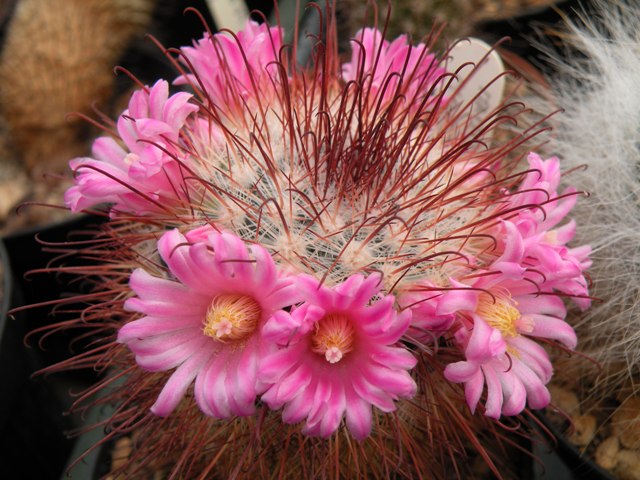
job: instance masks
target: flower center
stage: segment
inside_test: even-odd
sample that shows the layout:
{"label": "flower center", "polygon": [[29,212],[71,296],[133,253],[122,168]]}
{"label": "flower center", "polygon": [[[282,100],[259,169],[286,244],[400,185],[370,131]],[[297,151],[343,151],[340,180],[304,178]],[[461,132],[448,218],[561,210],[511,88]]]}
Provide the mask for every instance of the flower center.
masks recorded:
{"label": "flower center", "polygon": [[326,316],[317,323],[315,332],[312,338],[312,350],[316,353],[324,355],[327,362],[334,364],[338,362],[349,352],[353,350],[355,332],[350,320],[346,316],[338,314],[331,314]]}
{"label": "flower center", "polygon": [[252,298],[246,295],[234,294],[223,294],[215,297],[208,308],[204,322],[203,333],[208,336],[221,341],[240,340],[250,336],[256,329],[261,317],[262,311],[260,305]]}
{"label": "flower center", "polygon": [[507,296],[497,294],[493,296],[484,293],[480,295],[476,313],[486,320],[489,325],[499,330],[504,337],[514,337],[518,336],[518,322],[521,316],[520,311],[514,306],[518,304]]}

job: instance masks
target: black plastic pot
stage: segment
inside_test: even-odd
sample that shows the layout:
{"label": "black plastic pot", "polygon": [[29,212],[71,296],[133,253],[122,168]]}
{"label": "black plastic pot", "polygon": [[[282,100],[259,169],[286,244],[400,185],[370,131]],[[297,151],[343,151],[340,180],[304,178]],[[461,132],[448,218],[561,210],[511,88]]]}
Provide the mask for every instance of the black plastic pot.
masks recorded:
{"label": "black plastic pot", "polygon": [[[88,292],[85,285],[75,282],[75,277],[56,273],[30,273],[35,270],[44,268],[60,254],[53,251],[51,247],[43,246],[43,242],[48,244],[83,240],[92,238],[97,226],[105,220],[101,217],[84,215],[42,228],[25,231],[5,237],[4,241],[10,260],[16,286],[22,292],[21,305],[34,305]],[[66,359],[71,355],[81,349],[82,345],[71,347],[73,339],[77,336],[76,332],[61,332],[52,336],[43,343],[43,348],[38,348],[37,342],[38,338],[34,337],[29,343],[39,369]],[[77,314],[60,312],[53,313],[51,304],[30,308],[20,314],[25,333],[52,323],[74,318]],[[75,257],[64,260],[65,265],[82,265],[87,263],[83,260]],[[70,310],[76,306],[72,305],[63,310]],[[81,371],[77,375],[81,377],[85,374]]]}
{"label": "black plastic pot", "polygon": [[63,242],[75,231],[83,231],[102,220],[94,217],[80,217],[42,229],[18,233],[4,238],[0,250],[4,276],[4,293],[0,323],[0,478],[45,480],[60,478],[74,443],[65,432],[77,426],[77,419],[63,414],[68,408],[70,400],[69,390],[78,390],[96,380],[93,371],[76,372],[65,374],[33,377],[34,372],[70,356],[69,341],[73,335],[57,335],[44,345],[49,348],[43,351],[36,345],[25,345],[25,336],[31,330],[51,322],[65,319],[64,315],[51,316],[49,306],[21,311],[12,316],[6,316],[9,309],[55,299],[65,294],[79,293],[76,287],[65,282],[63,278],[52,274],[26,275],[29,271],[46,265],[56,254],[44,251],[36,237],[48,242]]}
{"label": "black plastic pot", "polygon": [[537,469],[536,479],[545,480],[615,480],[614,476],[596,464],[593,460],[586,457],[569,441],[563,431],[557,427],[543,412],[536,412],[536,416],[555,438],[556,445],[554,449],[541,445],[537,446],[534,452],[541,462]]}
{"label": "black plastic pot", "polygon": [[21,326],[8,318],[8,312],[12,305],[17,305],[16,291],[14,287],[8,254],[3,244],[0,240],[0,272],[1,288],[0,293],[1,299],[0,308],[0,383],[3,393],[0,397],[0,432],[4,431],[4,427],[9,417],[9,413],[15,401],[12,393],[18,389],[23,375],[21,364],[15,361],[21,350],[21,342],[15,341],[21,337]]}
{"label": "black plastic pot", "polygon": [[23,342],[26,331],[26,326],[21,315],[16,318],[7,317],[7,312],[10,306],[19,304],[20,293],[12,277],[6,250],[2,247],[0,251],[2,258],[4,277],[4,294],[0,324],[0,383],[2,391],[0,395],[0,478],[43,479],[55,478],[56,473],[61,471],[73,443],[65,437],[66,422],[61,413],[63,406],[58,400],[55,386],[45,381],[32,381],[31,376],[40,361],[25,347]]}

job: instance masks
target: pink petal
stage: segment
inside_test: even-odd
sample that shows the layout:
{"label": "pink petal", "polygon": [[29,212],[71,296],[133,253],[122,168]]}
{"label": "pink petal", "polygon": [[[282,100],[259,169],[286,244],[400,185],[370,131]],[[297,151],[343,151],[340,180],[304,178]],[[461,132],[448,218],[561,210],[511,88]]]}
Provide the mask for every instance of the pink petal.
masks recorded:
{"label": "pink petal", "polygon": [[229,393],[226,386],[226,378],[230,372],[227,369],[227,356],[228,352],[223,349],[218,354],[215,361],[207,372],[204,380],[203,387],[205,390],[205,395],[209,408],[213,413],[215,418],[224,419],[232,417],[231,403],[229,400]]}
{"label": "pink petal", "polygon": [[[319,375],[317,378],[315,394],[314,398],[317,402],[317,404],[321,404],[326,402],[330,400],[333,392],[333,383],[331,379],[323,375]],[[310,414],[311,416],[313,413],[313,408]],[[316,402],[313,403],[316,405]]]}
{"label": "pink petal", "polygon": [[370,301],[373,296],[379,292],[382,286],[381,277],[380,273],[373,273],[366,277],[366,278],[358,274],[352,275],[344,282],[337,287],[336,286],[336,291],[351,298],[350,299],[347,304],[338,306],[340,309],[351,305],[356,306],[366,305]]}
{"label": "pink petal", "polygon": [[241,352],[235,352],[239,355],[235,376],[235,383],[233,387],[233,394],[236,401],[236,404],[240,406],[244,415],[249,415],[255,412],[255,401],[258,392],[256,388],[259,358],[259,348],[258,344],[259,340],[256,335],[248,341]]}
{"label": "pink petal", "polygon": [[[170,137],[173,132],[170,126],[163,121],[150,118],[140,118],[136,120],[136,127],[138,135],[141,139],[148,140],[156,144],[165,146],[165,143],[163,137]],[[148,172],[151,174],[156,174],[160,169]]]}
{"label": "pink petal", "polygon": [[346,410],[346,398],[344,388],[341,383],[336,382],[333,386],[331,397],[327,403],[327,408],[321,420],[320,429],[320,435],[323,437],[327,437],[334,433],[338,428]]}
{"label": "pink petal", "polygon": [[[191,291],[185,286],[176,282],[152,276],[142,269],[135,269],[130,278],[130,288],[140,297],[130,299],[125,302],[125,308],[150,315],[167,316],[188,315],[203,315],[213,296],[204,296]],[[176,302],[177,297],[180,301]]]}
{"label": "pink petal", "polygon": [[240,373],[237,367],[238,359],[238,352],[229,348],[225,348],[220,352],[221,356],[225,357],[225,362],[223,367],[225,371],[224,383],[222,387],[224,389],[224,393],[228,407],[232,416],[246,416],[255,414],[255,402],[253,401],[249,404],[240,402],[236,396],[235,387],[237,377]]}
{"label": "pink petal", "polygon": [[[264,298],[264,308],[272,310],[291,306],[299,303],[302,299],[300,293],[292,279],[280,279],[270,292],[268,296]],[[257,286],[262,284],[256,283]]]}
{"label": "pink petal", "polygon": [[482,371],[478,369],[471,379],[465,383],[465,397],[472,414],[475,413],[476,408],[482,394],[484,387],[484,375]]}
{"label": "pink petal", "polygon": [[[396,299],[392,295],[388,295],[371,304],[370,306],[364,307],[355,311],[353,317],[357,318],[362,329],[371,335],[382,334],[388,330],[396,319],[396,313],[393,307]],[[408,328],[408,321],[403,329]],[[366,305],[367,301],[359,305]]]}
{"label": "pink petal", "polygon": [[98,160],[109,163],[121,169],[126,169],[126,164],[123,160],[127,153],[112,137],[99,137],[94,142],[92,146],[92,155]]}
{"label": "pink petal", "polygon": [[268,355],[262,359],[259,368],[258,377],[262,382],[269,383],[275,383],[279,381],[283,375],[297,364],[304,351],[307,347],[302,343],[280,350]]}
{"label": "pink petal", "polygon": [[[195,317],[203,320],[205,316],[208,305],[204,305],[199,301],[184,304],[176,302],[166,298],[162,301],[157,301],[145,300],[136,297],[128,299],[125,303],[125,309],[146,314],[150,316],[167,317],[185,315],[185,324]],[[187,299],[191,295],[185,295]]]}
{"label": "pink petal", "polygon": [[127,342],[128,346],[134,353],[144,355],[148,354],[151,355],[164,352],[184,343],[193,340],[200,340],[206,338],[198,328],[191,327],[170,332],[157,332],[149,336],[129,338]]}
{"label": "pink petal", "polygon": [[210,408],[207,397],[207,391],[205,387],[206,379],[208,378],[209,372],[213,365],[216,359],[216,356],[212,354],[206,363],[199,372],[195,380],[194,391],[195,401],[204,414],[208,416],[215,417],[214,411]]}
{"label": "pink petal", "polygon": [[194,353],[206,348],[205,344],[210,339],[204,339],[196,337],[188,341],[175,346],[169,349],[161,351],[155,351],[147,353],[136,353],[136,363],[142,368],[149,371],[165,371],[176,367],[191,357]]}
{"label": "pink petal", "polygon": [[560,342],[570,349],[574,349],[577,345],[577,337],[573,328],[564,320],[544,315],[530,314],[528,315],[534,322],[534,328],[531,334],[533,336],[552,339],[556,340]]}
{"label": "pink petal", "polygon": [[480,368],[479,364],[466,361],[460,361],[449,364],[445,367],[444,374],[445,378],[451,382],[456,383],[468,382],[476,375]]}
{"label": "pink petal", "polygon": [[504,251],[500,257],[494,262],[497,264],[502,262],[520,264],[522,261],[524,254],[524,246],[522,237],[516,226],[511,221],[503,221],[502,223],[505,229],[505,246]]}
{"label": "pink petal", "polygon": [[520,355],[520,361],[526,365],[546,384],[551,378],[553,370],[547,353],[545,349],[537,343],[525,337],[520,336],[510,340],[510,345],[516,348]]}
{"label": "pink petal", "polygon": [[199,265],[195,265],[192,261],[189,254],[189,245],[185,237],[176,229],[167,232],[158,240],[158,250],[163,259],[167,264],[172,273],[183,283],[195,291],[202,294],[212,293],[206,287],[210,283],[207,277],[203,272]]}
{"label": "pink petal", "polygon": [[504,401],[502,409],[502,414],[508,416],[516,415],[520,413],[524,410],[526,403],[526,390],[521,382],[513,372],[508,372],[501,375],[500,378],[502,389],[505,401]]}
{"label": "pink petal", "polygon": [[307,388],[303,390],[289,402],[284,407],[282,415],[283,421],[290,424],[299,422],[309,415],[311,406],[313,401],[313,395],[316,389],[316,385],[310,384]]}
{"label": "pink petal", "polygon": [[201,318],[196,316],[183,318],[167,317],[156,317],[148,316],[125,324],[118,332],[117,341],[120,343],[126,343],[131,340],[147,337],[169,332],[174,332],[181,329],[198,327],[201,322]]}
{"label": "pink petal", "polygon": [[568,194],[576,192],[576,188],[569,187],[562,193],[565,195],[569,195],[557,203],[554,209],[548,214],[543,226],[547,229],[552,228],[563,220],[574,207],[577,202],[578,196]]}
{"label": "pink petal", "polygon": [[[125,110],[120,116],[117,121],[117,130],[120,137],[131,152],[138,152],[142,145],[138,143],[138,138],[135,126],[135,116],[129,110]],[[142,92],[134,92],[131,99],[133,100],[136,94]]]}
{"label": "pink petal", "polygon": [[171,96],[164,105],[161,118],[162,118],[173,127],[177,129],[181,128],[190,114],[199,110],[198,106],[189,102],[192,97],[192,95],[185,92],[180,92]]}
{"label": "pink petal", "polygon": [[549,392],[538,376],[533,373],[526,365],[518,361],[514,361],[512,367],[514,372],[521,380],[527,392],[527,398],[529,406],[534,409],[538,409],[546,407],[550,402],[551,398]]}
{"label": "pink petal", "polygon": [[[359,290],[363,284],[365,280],[364,275],[360,274],[356,274],[350,276],[343,282],[338,285],[334,290],[340,294],[341,296],[354,298],[354,295],[359,295]],[[359,302],[354,299],[353,304],[358,306],[365,305],[371,297],[372,295],[367,298],[358,298]],[[340,309],[350,305],[349,304],[343,305],[339,305]]]}
{"label": "pink petal", "polygon": [[327,403],[323,402],[314,402],[312,406],[306,422],[301,431],[302,433],[307,435],[316,436],[321,435],[321,422],[328,408]]}
{"label": "pink petal", "polygon": [[256,261],[254,275],[254,280],[257,284],[264,285],[272,285],[276,283],[277,276],[275,264],[271,256],[266,249],[258,245],[251,245],[250,248],[253,256]]}
{"label": "pink petal", "polygon": [[311,383],[312,377],[312,373],[308,366],[303,363],[303,364],[298,365],[297,369],[287,374],[278,384],[273,387],[277,389],[277,392],[274,405],[269,406],[273,408],[278,408],[293,399],[299,392],[304,390]]}
{"label": "pink petal", "polygon": [[469,286],[461,283],[450,277],[450,284],[458,290],[451,290],[444,292],[442,296],[438,301],[438,305],[436,311],[437,315],[444,315],[466,310],[471,311],[476,309],[479,293],[479,292],[470,288]]}
{"label": "pink petal", "polygon": [[278,310],[266,321],[262,328],[262,334],[265,339],[283,346],[287,346],[292,343],[296,343],[296,332],[301,328],[301,318],[297,316],[293,316],[289,313],[283,310]]}
{"label": "pink petal", "polygon": [[568,222],[562,226],[554,230],[555,235],[555,239],[558,244],[565,245],[574,238],[576,231],[576,223],[573,219]]}
{"label": "pink petal", "polygon": [[325,286],[320,284],[316,278],[310,275],[304,274],[296,276],[296,286],[299,290],[301,296],[304,301],[308,303],[318,305],[326,309],[333,308],[335,301],[335,293]]}
{"label": "pink petal", "polygon": [[491,418],[498,419],[500,418],[502,409],[503,397],[502,387],[496,371],[490,366],[486,366],[482,368],[487,386],[487,397],[485,405],[485,415]]}
{"label": "pink petal", "polygon": [[469,342],[465,351],[465,356],[469,361],[483,363],[496,356],[504,352],[507,347],[498,330],[491,327],[480,317],[474,314],[474,325]]}
{"label": "pink petal", "polygon": [[352,392],[347,393],[346,423],[349,430],[353,437],[358,440],[362,440],[370,434],[372,427],[372,410],[370,404]]}
{"label": "pink petal", "polygon": [[192,356],[179,367],[171,376],[165,385],[151,409],[153,413],[159,416],[164,417],[170,414],[177,406],[180,402],[202,366],[208,358],[208,353],[202,353]]}
{"label": "pink petal", "polygon": [[369,404],[377,407],[384,412],[390,412],[395,410],[396,408],[392,398],[383,391],[370,383],[365,378],[359,377],[353,377],[351,384],[353,390],[361,400],[365,401]]}
{"label": "pink petal", "polygon": [[378,347],[374,352],[373,351],[370,355],[371,360],[379,364],[387,367],[391,369],[402,370],[410,370],[417,364],[417,360],[413,355],[413,354],[404,348],[388,347]]}
{"label": "pink petal", "polygon": [[[200,291],[207,292],[210,299],[217,293],[236,291],[237,282],[225,275],[220,271],[215,262],[213,253],[210,251],[210,247],[204,242],[199,242],[189,247],[188,255],[189,263],[199,269]],[[238,290],[244,291],[251,283],[243,282],[243,288]]]}
{"label": "pink petal", "polygon": [[566,308],[563,301],[559,298],[554,296],[546,295],[535,296],[535,294],[517,297],[518,309],[524,314],[528,313],[549,315],[553,317],[562,318],[566,317]]}
{"label": "pink petal", "polygon": [[360,368],[360,373],[365,380],[371,385],[380,389],[386,393],[399,398],[409,398],[416,394],[417,388],[416,383],[407,371],[403,369],[395,370],[385,367],[379,367],[375,365],[369,365],[368,368]]}
{"label": "pink petal", "polygon": [[252,281],[253,267],[249,257],[247,249],[243,241],[234,235],[227,233],[221,233],[214,232],[209,236],[209,240],[214,248],[215,256],[214,256],[217,268],[223,275],[229,278],[236,278],[240,281]]}

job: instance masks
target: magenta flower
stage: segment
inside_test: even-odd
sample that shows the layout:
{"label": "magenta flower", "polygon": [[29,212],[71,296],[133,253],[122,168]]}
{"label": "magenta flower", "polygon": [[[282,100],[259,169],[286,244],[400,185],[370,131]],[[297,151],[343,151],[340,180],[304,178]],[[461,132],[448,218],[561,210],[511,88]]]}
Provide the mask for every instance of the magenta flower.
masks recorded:
{"label": "magenta flower", "polygon": [[178,147],[180,131],[189,116],[199,108],[189,102],[191,95],[186,93],[177,93],[169,98],[167,82],[160,80],[152,87],[135,92],[130,99],[129,108],[120,115],[116,126],[123,145],[110,137],[101,137],[95,140],[92,149],[93,157],[78,158],[71,161],[70,166],[75,173],[75,184],[65,194],[65,202],[73,212],[77,212],[101,203],[113,203],[114,209],[141,214],[160,210],[160,201],[174,203],[183,188],[175,184],[183,177],[177,160],[186,158]]}
{"label": "magenta flower", "polygon": [[476,293],[469,290],[467,286],[451,280],[451,289],[444,289],[435,285],[429,281],[424,281],[412,286],[410,290],[399,296],[398,303],[404,309],[409,309],[412,313],[412,319],[407,333],[410,338],[425,343],[432,343],[451,328],[455,321],[458,311],[464,310],[466,306],[475,302]]}
{"label": "magenta flower", "polygon": [[[583,310],[589,307],[588,286],[582,272],[592,264],[588,257],[591,251],[589,245],[570,249],[566,245],[574,238],[576,226],[574,220],[558,227],[574,206],[577,199],[574,188],[569,187],[560,196],[557,191],[561,178],[559,160],[555,157],[543,161],[536,153],[530,153],[528,159],[530,170],[516,192],[509,196],[509,206],[539,205],[543,208],[526,208],[519,211],[517,217],[511,221],[519,233],[512,232],[507,234],[518,246],[517,258],[508,261],[516,263],[527,257],[527,263],[533,266],[544,275],[546,287],[570,295],[575,303]],[[505,247],[506,250],[516,251],[514,247]]]}
{"label": "magenta flower", "polygon": [[[590,264],[588,257],[590,250],[587,246],[571,249],[566,246],[576,233],[574,221],[560,225],[575,203],[575,190],[568,188],[561,196],[556,192],[560,181],[560,170],[557,158],[543,160],[533,152],[529,157],[530,170],[516,191],[506,196],[505,208],[517,211],[514,216],[493,226],[489,232],[497,242],[488,268],[473,270],[474,281],[467,285],[451,280],[452,289],[446,288],[438,295],[434,286],[423,292],[413,292],[404,300],[414,312],[414,329],[433,327],[454,304],[457,309],[455,339],[464,352],[465,360],[448,365],[445,370],[445,377],[453,382],[464,383],[467,403],[474,412],[486,385],[485,415],[493,418],[521,413],[527,403],[532,408],[542,408],[548,404],[550,397],[546,385],[552,376],[552,367],[547,353],[534,339],[539,338],[555,340],[572,350],[578,341],[572,327],[565,321],[567,310],[558,294],[567,294],[583,309],[589,306],[587,282],[583,272]],[[471,261],[476,264],[487,262],[486,253]]]}
{"label": "magenta flower", "polygon": [[176,280],[157,278],[139,268],[131,275],[130,286],[137,296],[126,301],[125,308],[145,315],[123,326],[118,333],[118,341],[126,344],[135,355],[138,366],[150,371],[164,371],[176,368],[159,395],[151,411],[160,416],[169,415],[177,406],[195,378],[195,400],[205,414],[218,418],[254,414],[256,397],[265,389],[257,379],[258,368],[264,357],[277,347],[261,338],[261,328],[274,312],[297,301],[291,279],[279,273],[269,253],[258,245],[247,246],[235,235],[200,228],[185,236],[175,230],[167,232],[158,242],[158,251]]}
{"label": "magenta flower", "polygon": [[[446,379],[456,383],[465,383],[466,400],[470,408],[474,412],[486,382],[487,389],[485,415],[496,418],[502,415],[513,415],[522,412],[527,401],[531,408],[542,408],[548,404],[550,398],[546,385],[551,378],[552,368],[547,352],[534,341],[536,337],[558,341],[570,350],[576,347],[577,339],[572,327],[564,320],[567,312],[563,300],[551,294],[556,281],[540,279],[539,269],[524,267],[531,258],[524,257],[526,250],[523,240],[514,224],[504,221],[506,243],[510,247],[494,262],[493,270],[480,275],[467,292],[457,289],[460,324],[455,336],[458,343],[464,350],[466,360],[448,365],[445,370]],[[581,271],[575,274],[575,282],[584,280]],[[547,290],[548,295],[539,295]]]}
{"label": "magenta flower", "polygon": [[558,297],[527,295],[511,298],[505,293],[504,286],[497,286],[479,295],[475,307],[465,312],[472,321],[465,321],[456,334],[456,340],[464,349],[466,360],[447,365],[444,376],[454,383],[464,383],[467,403],[472,412],[475,411],[486,383],[487,395],[484,414],[495,419],[503,415],[515,415],[521,412],[527,403],[532,408],[543,408],[550,402],[550,396],[546,386],[552,375],[552,368],[547,352],[532,339],[536,337],[558,340],[568,348],[575,348],[577,341],[574,331],[564,320],[566,309]]}
{"label": "magenta flower", "polygon": [[[430,90],[438,80],[445,72],[434,55],[428,53],[428,47],[423,43],[413,46],[409,43],[406,35],[399,36],[392,42],[383,39],[381,31],[371,28],[365,28],[357,32],[352,42],[352,56],[350,61],[342,65],[342,78],[346,81],[356,81],[362,78],[364,82],[363,87],[369,89],[370,100],[376,104],[380,95],[385,104],[395,97],[398,93],[402,93],[413,108],[417,108],[420,104],[423,95],[429,94]],[[438,92],[434,91],[433,96]]]}
{"label": "magenta flower", "polygon": [[266,24],[259,24],[249,20],[244,29],[236,34],[236,38],[224,32],[212,35],[207,34],[190,47],[182,47],[181,51],[189,68],[193,72],[180,76],[175,80],[174,84],[190,84],[205,91],[208,98],[216,104],[223,103],[227,107],[236,103],[238,98],[246,98],[247,92],[255,92],[255,86],[272,87],[271,81],[261,81],[262,75],[275,74],[279,70],[274,66],[269,73],[267,68],[275,62],[282,46],[282,30],[278,27],[270,27]]}
{"label": "magenta flower", "polygon": [[259,379],[270,386],[261,398],[272,410],[284,407],[283,420],[289,424],[306,420],[303,433],[326,437],[335,432],[344,417],[349,430],[356,439],[363,439],[370,433],[372,426],[372,405],[385,412],[395,411],[394,400],[412,397],[416,392],[416,385],[408,371],[416,365],[415,357],[404,347],[395,345],[406,330],[410,320],[410,312],[395,313],[393,295],[379,296],[381,278],[376,273],[366,278],[361,275],[353,275],[336,287],[329,288],[310,275],[300,275],[295,286],[300,290],[304,303],[290,313],[279,311],[266,323],[263,330],[265,337],[279,344],[282,348],[266,357],[261,365]]}

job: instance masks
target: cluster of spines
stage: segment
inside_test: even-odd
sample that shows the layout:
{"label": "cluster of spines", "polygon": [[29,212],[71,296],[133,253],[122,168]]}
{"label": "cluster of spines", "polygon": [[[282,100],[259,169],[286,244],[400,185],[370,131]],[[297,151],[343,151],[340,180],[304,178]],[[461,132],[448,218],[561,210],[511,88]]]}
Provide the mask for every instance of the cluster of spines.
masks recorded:
{"label": "cluster of spines", "polygon": [[[368,98],[367,88],[355,82],[344,88],[344,97],[327,104],[331,89],[340,88],[328,80],[313,81],[318,72],[288,71],[285,62],[273,65],[278,74],[268,78],[278,86],[275,112],[258,104],[257,113],[245,109],[238,92],[230,94],[240,115],[227,117],[220,106],[208,99],[200,105],[205,121],[221,127],[222,148],[203,151],[204,139],[181,134],[179,150],[196,161],[188,166],[176,155],[183,177],[171,179],[181,203],[174,209],[155,201],[161,212],[144,218],[119,211],[119,218],[139,222],[132,233],[121,234],[131,227],[109,228],[116,248],[125,250],[116,280],[104,274],[102,288],[115,281],[115,287],[96,293],[95,300],[121,289],[113,300],[98,304],[91,322],[98,329],[118,328],[118,321],[105,322],[105,309],[112,309],[128,295],[121,269],[130,270],[137,264],[166,275],[151,249],[140,249],[144,238],[151,246],[155,237],[167,226],[187,228],[204,222],[232,229],[246,241],[266,245],[283,264],[317,275],[331,284],[339,284],[351,272],[384,271],[387,292],[424,278],[439,283],[450,273],[465,271],[472,277],[471,257],[491,257],[498,240],[490,233],[498,222],[532,205],[519,206],[511,211],[508,202],[500,203],[501,194],[512,189],[528,172],[517,172],[504,160],[535,133],[536,126],[502,145],[479,152],[476,146],[482,142],[491,143],[492,132],[524,112],[509,104],[487,115],[472,131],[456,131],[467,107],[452,112],[445,109],[447,90],[443,88],[434,101],[425,102],[414,112],[394,106],[408,101],[399,90],[384,110],[379,99]],[[113,432],[127,432],[140,425],[150,435],[160,421],[165,429],[163,440],[170,451],[172,429],[182,430],[187,424],[198,431],[216,429],[221,425],[208,419],[197,420],[187,407],[177,413],[185,417],[171,421],[151,418],[146,412],[154,397],[138,387],[143,378],[149,392],[157,392],[166,375],[135,372],[122,346],[107,342],[92,355],[77,357],[75,365],[121,366],[131,377],[126,387],[98,402],[117,400],[121,404],[111,423],[120,426]],[[344,438],[347,446],[338,447],[339,436],[327,445],[302,437],[295,427],[283,426],[262,410],[258,419],[233,421],[223,431],[250,438],[267,428],[266,439],[283,428],[297,449],[280,455],[283,476],[296,474],[289,461],[302,452],[314,457],[314,449],[327,450],[325,459],[339,476],[345,448],[359,459],[372,454]],[[426,452],[419,444],[429,428],[413,437],[407,433],[408,423],[396,416],[377,420],[381,424],[395,424],[401,450],[409,453],[407,476],[435,474],[423,459]],[[189,448],[174,471],[187,472],[205,449],[187,432],[181,432]],[[337,63],[329,49],[315,63],[320,72]],[[326,466],[302,460],[295,466],[304,471]],[[373,477],[386,477],[391,463],[382,462]],[[454,165],[473,165],[468,172],[451,176]],[[224,470],[238,473],[246,458],[233,457],[238,463]],[[234,170],[247,166],[248,176],[237,182]],[[453,412],[454,405],[438,397],[439,408]],[[392,445],[394,439],[373,440],[370,445]],[[225,461],[216,455],[204,472]],[[271,471],[276,458],[257,465]],[[292,98],[303,98],[307,106],[294,105]],[[135,389],[136,406],[126,401]],[[463,448],[458,446],[446,445],[444,452]],[[460,423],[471,421],[458,413]],[[426,144],[430,146],[423,152],[415,153]],[[465,188],[465,182],[473,183],[473,189]],[[475,184],[474,175],[484,178]],[[302,123],[297,116],[305,111]],[[465,427],[465,435],[475,436]],[[82,323],[91,316],[83,314]]]}

